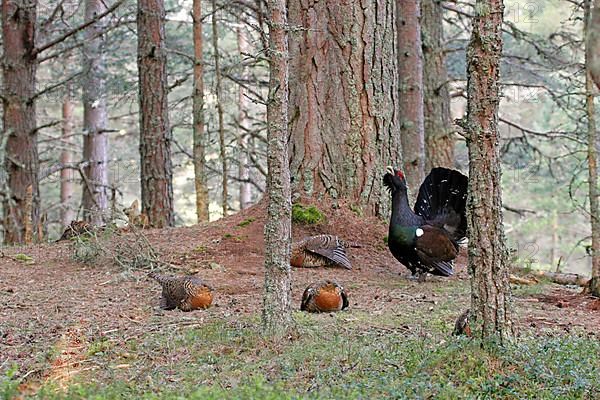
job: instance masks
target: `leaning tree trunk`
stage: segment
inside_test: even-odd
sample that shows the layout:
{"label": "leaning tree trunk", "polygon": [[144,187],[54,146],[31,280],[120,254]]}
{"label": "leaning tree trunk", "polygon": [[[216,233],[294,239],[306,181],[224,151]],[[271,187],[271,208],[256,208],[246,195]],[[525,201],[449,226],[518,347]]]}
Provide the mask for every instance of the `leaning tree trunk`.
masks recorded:
{"label": "leaning tree trunk", "polygon": [[331,2],[311,0],[302,2],[289,2],[289,25],[304,28],[290,34],[290,96],[289,100],[291,172],[295,190],[310,196],[324,196],[335,199],[342,197],[368,214],[386,214],[389,207],[389,196],[382,188],[382,176],[386,165],[401,163],[397,120],[398,100],[396,42],[394,3],[382,0],[372,0],[365,6],[357,2]]}
{"label": "leaning tree trunk", "polygon": [[468,77],[467,90],[468,102],[465,129],[469,155],[469,192],[467,204],[468,210],[467,215],[469,238],[468,267],[471,275],[472,307],[476,322],[481,328],[482,337],[499,336],[502,340],[513,335],[513,326],[511,318],[511,302],[508,255],[503,227],[501,181],[501,162],[499,152],[498,118],[500,57],[502,52],[502,33],[503,7],[502,0],[477,0],[472,26],[472,35],[467,50],[467,69]]}
{"label": "leaning tree trunk", "polygon": [[291,304],[291,274],[290,267],[291,223],[291,196],[287,141],[288,133],[288,39],[286,17],[286,0],[268,0],[268,13],[270,17],[269,44],[270,69],[269,98],[267,107],[268,173],[267,179],[268,213],[264,231],[265,239],[265,284],[262,320],[265,333],[270,336],[280,337],[286,334],[292,325]]}
{"label": "leaning tree trunk", "polygon": [[439,0],[421,0],[421,31],[423,55],[423,92],[424,114],[425,148],[425,172],[440,166],[450,168],[454,168],[454,144],[452,123],[450,109],[450,99],[448,85],[448,77],[445,62],[443,26],[443,9]]}
{"label": "leaning tree trunk", "polygon": [[[109,196],[108,183],[108,116],[106,100],[106,88],[105,81],[107,73],[105,65],[104,54],[105,39],[101,33],[106,29],[106,18],[86,27],[83,49],[84,81],[83,90],[84,121],[83,160],[86,164],[83,170],[84,175],[82,193],[82,205],[84,219],[95,225],[102,225],[109,207],[108,200]],[[90,20],[107,10],[104,0],[86,0],[85,7],[86,20]]]}
{"label": "leaning tree trunk", "polygon": [[75,190],[72,167],[74,160],[73,146],[75,145],[73,139],[74,115],[75,105],[72,98],[72,94],[71,85],[67,84],[66,91],[62,105],[62,122],[61,143],[62,149],[60,158],[62,166],[60,173],[60,197],[62,206],[61,213],[61,222],[63,226],[68,226],[75,216],[72,202]]}
{"label": "leaning tree trunk", "polygon": [[585,0],[584,35],[587,39],[586,44],[586,81],[586,111],[588,123],[588,170],[589,176],[588,183],[589,187],[591,234],[592,244],[592,278],[590,282],[590,292],[595,296],[600,297],[600,217],[598,199],[598,174],[597,165],[598,151],[597,153],[598,139],[596,125],[594,99],[594,82],[592,78],[592,74],[595,69],[594,64],[596,56],[591,55],[594,52],[600,50],[600,47],[594,46],[598,38],[595,36],[600,34],[594,30],[600,30],[600,26],[594,25],[594,23],[600,23],[600,0],[596,0],[593,15],[590,8],[592,0]]}
{"label": "leaning tree trunk", "polygon": [[39,168],[37,141],[35,99],[34,101],[37,62],[35,54],[36,1],[24,0],[2,0],[3,62],[3,88],[2,92],[3,112],[3,135],[9,135],[0,142],[6,143],[4,165],[7,180],[6,191],[3,198],[3,211],[4,241],[8,244],[23,243],[30,240],[34,229],[39,225],[40,205],[38,176]]}
{"label": "leaning tree trunk", "polygon": [[[245,86],[239,84],[238,100],[239,112],[238,123],[239,127],[238,140],[238,175],[240,187],[239,194],[240,209],[247,209],[251,204],[251,189],[248,159],[249,135],[248,131],[251,129],[248,122],[249,102],[247,98]],[[238,51],[242,62],[242,79],[246,81],[247,75],[247,68],[243,61],[249,49],[248,42],[242,28],[238,25],[237,32]]]}
{"label": "leaning tree trunk", "polygon": [[209,201],[206,169],[205,154],[206,139],[204,129],[204,89],[203,72],[204,68],[203,55],[202,16],[202,0],[193,0],[193,11],[192,15],[193,21],[194,63],[193,71],[194,75],[193,104],[193,160],[194,166],[196,198],[196,212],[198,222],[204,222],[209,220]]}
{"label": "leaning tree trunk", "polygon": [[143,212],[148,216],[150,225],[156,227],[173,226],[174,215],[173,210],[172,166],[170,150],[172,134],[170,130],[168,120],[166,55],[164,22],[165,18],[164,0],[138,0],[137,24],[138,28],[138,59],[139,81],[140,126],[141,184],[142,204]]}
{"label": "leaning tree trunk", "polygon": [[403,167],[409,189],[409,196],[414,200],[424,178],[425,152],[423,102],[423,57],[421,41],[420,12],[420,0],[397,0],[398,61],[399,79],[399,104],[400,134],[402,146],[403,162]]}
{"label": "leaning tree trunk", "polygon": [[212,9],[213,13],[212,18],[212,39],[214,52],[215,70],[215,83],[216,101],[218,120],[219,142],[220,154],[222,169],[222,210],[223,216],[227,216],[228,212],[228,171],[225,141],[224,112],[223,107],[222,82],[220,64],[220,57],[218,44],[217,11],[216,0],[212,0]]}

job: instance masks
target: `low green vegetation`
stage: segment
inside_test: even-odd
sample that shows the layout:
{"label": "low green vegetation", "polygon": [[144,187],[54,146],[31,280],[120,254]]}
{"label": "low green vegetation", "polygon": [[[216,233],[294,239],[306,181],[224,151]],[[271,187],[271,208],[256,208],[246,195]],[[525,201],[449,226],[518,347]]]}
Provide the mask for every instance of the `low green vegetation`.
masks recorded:
{"label": "low green vegetation", "polygon": [[312,225],[321,223],[325,221],[325,217],[324,213],[314,206],[307,206],[297,203],[292,205],[292,222],[302,224],[308,225]]}
{"label": "low green vegetation", "polygon": [[250,217],[242,221],[237,225],[240,227],[245,227],[249,225],[256,220],[255,219],[255,218]]}
{"label": "low green vegetation", "polygon": [[[390,313],[382,315],[357,312],[326,315],[295,314],[298,330],[291,338],[275,344],[263,340],[260,334],[258,316],[229,322],[219,319],[166,332],[158,331],[129,339],[117,346],[111,346],[103,341],[91,343],[86,366],[102,366],[74,375],[66,389],[59,389],[55,384],[45,383],[34,397],[46,399],[118,399],[129,398],[152,399],[243,399],[342,398],[346,399],[373,398],[425,398],[448,399],[473,398],[524,399],[592,399],[600,397],[600,341],[582,334],[540,336],[532,332],[505,346],[487,343],[483,348],[478,340],[449,336],[452,322],[443,314],[433,315],[429,323],[409,327],[410,316]],[[0,381],[0,394],[15,395],[18,383],[11,369]]]}

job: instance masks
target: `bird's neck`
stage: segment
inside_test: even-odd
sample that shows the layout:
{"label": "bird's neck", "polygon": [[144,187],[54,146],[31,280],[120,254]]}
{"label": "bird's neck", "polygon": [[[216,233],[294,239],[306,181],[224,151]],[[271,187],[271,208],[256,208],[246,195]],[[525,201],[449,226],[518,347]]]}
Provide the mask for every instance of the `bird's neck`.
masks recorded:
{"label": "bird's neck", "polygon": [[392,211],[391,222],[392,224],[411,225],[415,226],[420,225],[421,219],[412,210],[409,205],[407,193],[408,192],[399,190],[393,195],[392,202]]}

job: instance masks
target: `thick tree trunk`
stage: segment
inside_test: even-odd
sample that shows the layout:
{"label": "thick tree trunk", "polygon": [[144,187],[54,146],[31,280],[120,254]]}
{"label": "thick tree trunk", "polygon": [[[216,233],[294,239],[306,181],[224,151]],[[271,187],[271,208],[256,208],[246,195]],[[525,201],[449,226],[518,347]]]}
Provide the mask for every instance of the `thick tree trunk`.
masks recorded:
{"label": "thick tree trunk", "polygon": [[[238,177],[240,181],[239,201],[240,205],[240,209],[247,209],[251,204],[251,185],[249,181],[250,176],[249,171],[248,149],[249,145],[249,137],[248,132],[250,128],[248,121],[249,102],[246,96],[246,89],[240,84],[238,96],[239,114],[238,122],[239,126],[238,141]],[[249,47],[245,34],[240,26],[237,30],[238,50],[240,54],[240,60],[244,59],[244,54],[248,53]],[[242,66],[242,79],[245,79],[247,75],[247,67]]]}
{"label": "thick tree trunk", "polygon": [[452,123],[450,109],[450,99],[448,87],[448,77],[445,62],[443,27],[443,11],[440,0],[421,0],[421,31],[423,54],[423,92],[424,114],[425,150],[425,172],[440,166],[450,168],[454,168],[454,143]]}
{"label": "thick tree trunk", "polygon": [[[95,225],[103,225],[109,207],[108,200],[109,196],[108,181],[108,135],[107,131],[108,121],[105,80],[107,74],[104,56],[104,37],[99,33],[104,31],[106,27],[106,19],[98,21],[86,28],[83,50],[83,62],[85,74],[83,89],[84,123],[83,160],[88,162],[83,171],[85,176],[83,184],[82,197],[82,203],[84,219]],[[86,20],[90,20],[107,10],[103,0],[86,0],[85,7]]]}
{"label": "thick tree trunk", "polygon": [[280,337],[286,334],[292,325],[291,304],[291,273],[290,268],[291,224],[291,204],[290,177],[287,142],[288,130],[288,41],[285,0],[268,0],[268,12],[270,17],[269,44],[270,69],[269,100],[267,107],[268,143],[268,175],[267,180],[268,202],[268,213],[264,231],[265,239],[265,287],[262,320],[265,333],[270,336]]}
{"label": "thick tree trunk", "polygon": [[192,15],[193,21],[194,63],[193,116],[193,147],[196,199],[196,212],[198,222],[204,222],[209,220],[209,203],[207,179],[205,159],[205,151],[206,141],[204,129],[204,89],[203,72],[204,68],[203,53],[202,20],[202,0],[193,0],[193,11]]}
{"label": "thick tree trunk", "polygon": [[8,244],[24,243],[30,236],[33,228],[39,225],[39,209],[40,205],[38,175],[39,167],[37,143],[35,99],[34,101],[37,61],[33,52],[35,43],[36,11],[37,2],[24,0],[2,0],[3,60],[3,89],[2,93],[3,111],[3,135],[9,135],[6,139],[4,166],[7,177],[7,192],[3,202],[3,211],[4,241]]}
{"label": "thick tree trunk", "polygon": [[[61,144],[63,148],[61,152],[60,160],[63,167],[72,166],[74,161],[74,154],[72,149],[74,145],[73,135],[74,119],[74,113],[75,105],[72,99],[72,92],[68,84],[66,92],[63,100],[62,109],[62,119]],[[60,197],[62,206],[61,213],[61,222],[63,226],[68,226],[75,217],[75,214],[72,203],[75,190],[74,178],[74,171],[69,168],[63,168],[60,173],[61,178],[60,183]]]}
{"label": "thick tree trunk", "polygon": [[170,150],[171,144],[171,132],[168,119],[166,58],[164,20],[165,12],[163,0],[138,0],[137,24],[138,28],[138,58],[139,80],[141,179],[142,209],[149,219],[149,223],[154,227],[163,227],[173,225],[173,202],[172,167]]}
{"label": "thick tree trunk", "polygon": [[213,12],[212,19],[212,37],[214,53],[215,69],[215,81],[216,101],[218,120],[220,155],[222,166],[222,210],[223,216],[227,216],[228,212],[228,170],[225,143],[225,134],[222,89],[222,82],[220,66],[220,57],[218,45],[217,12],[216,0],[212,0],[212,8]]}
{"label": "thick tree trunk", "polygon": [[[600,297],[600,215],[598,200],[598,171],[597,167],[598,151],[597,153],[598,139],[596,125],[594,101],[594,83],[592,75],[594,68],[592,68],[594,59],[592,53],[598,50],[591,46],[588,48],[587,46],[593,44],[592,29],[600,29],[600,27],[593,25],[594,22],[591,10],[591,0],[585,0],[584,30],[584,34],[587,38],[586,47],[586,111],[588,123],[588,170],[589,176],[588,181],[589,187],[591,232],[592,244],[592,279],[590,283],[590,292],[595,296]],[[600,9],[595,7],[593,14],[600,14]],[[600,1],[596,1],[595,6],[600,7]]]}
{"label": "thick tree trunk", "polygon": [[311,196],[327,196],[334,199],[345,198],[368,214],[386,215],[389,208],[389,195],[383,190],[381,177],[386,165],[397,165],[401,163],[397,117],[398,103],[396,37],[393,1],[371,0],[365,7],[358,2],[331,2],[311,0],[289,3],[289,25],[306,28],[290,34],[290,96],[289,100],[291,172],[295,191]]}
{"label": "thick tree trunk", "polygon": [[465,126],[469,155],[469,180],[468,211],[467,215],[469,236],[468,266],[471,275],[472,309],[483,337],[498,336],[502,340],[513,336],[513,326],[511,318],[511,295],[509,281],[509,268],[508,255],[503,227],[501,181],[501,162],[499,153],[498,120],[499,90],[499,67],[502,50],[502,31],[503,7],[502,0],[477,0],[472,24],[473,28],[471,39],[467,51],[468,95],[467,118]]}
{"label": "thick tree trunk", "polygon": [[404,171],[409,189],[409,195],[413,201],[424,178],[425,154],[424,120],[423,107],[423,57],[421,39],[420,14],[420,0],[397,0],[398,63],[399,77],[399,107],[400,129]]}

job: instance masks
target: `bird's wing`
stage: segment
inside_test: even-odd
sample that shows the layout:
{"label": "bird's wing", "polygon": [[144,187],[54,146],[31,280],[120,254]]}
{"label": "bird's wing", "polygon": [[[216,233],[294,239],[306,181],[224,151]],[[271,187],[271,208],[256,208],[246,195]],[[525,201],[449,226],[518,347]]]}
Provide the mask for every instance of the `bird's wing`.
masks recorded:
{"label": "bird's wing", "polygon": [[336,264],[342,266],[347,269],[352,269],[351,264],[346,255],[345,249],[342,242],[335,236],[331,235],[318,235],[305,242],[305,250],[326,258]]}
{"label": "bird's wing", "polygon": [[341,290],[341,295],[343,302],[342,306],[342,310],[346,309],[349,305],[349,303],[347,295],[344,289],[342,287]]}
{"label": "bird's wing", "polygon": [[314,295],[315,290],[312,286],[310,286],[305,289],[302,298],[300,311],[306,311],[309,303]]}
{"label": "bird's wing", "polygon": [[422,235],[417,234],[415,247],[419,251],[427,255],[427,257],[435,261],[440,261],[451,262],[458,254],[458,248],[443,229],[429,225],[424,225],[418,228],[422,231]]}

